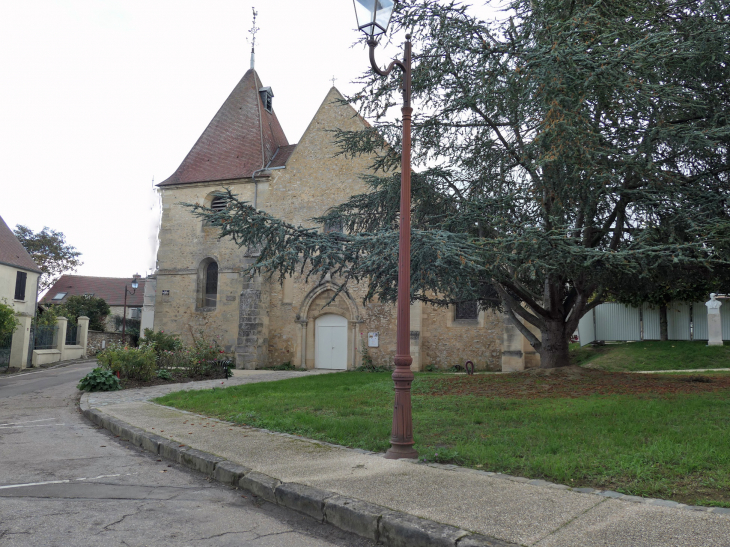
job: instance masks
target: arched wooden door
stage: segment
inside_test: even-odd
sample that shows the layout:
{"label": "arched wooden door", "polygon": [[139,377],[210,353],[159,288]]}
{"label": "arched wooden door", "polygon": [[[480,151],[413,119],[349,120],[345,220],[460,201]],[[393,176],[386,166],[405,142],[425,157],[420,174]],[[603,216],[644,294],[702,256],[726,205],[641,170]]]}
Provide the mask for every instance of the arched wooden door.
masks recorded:
{"label": "arched wooden door", "polygon": [[347,369],[347,321],[344,317],[333,314],[327,314],[316,319],[315,324],[315,368],[343,370]]}

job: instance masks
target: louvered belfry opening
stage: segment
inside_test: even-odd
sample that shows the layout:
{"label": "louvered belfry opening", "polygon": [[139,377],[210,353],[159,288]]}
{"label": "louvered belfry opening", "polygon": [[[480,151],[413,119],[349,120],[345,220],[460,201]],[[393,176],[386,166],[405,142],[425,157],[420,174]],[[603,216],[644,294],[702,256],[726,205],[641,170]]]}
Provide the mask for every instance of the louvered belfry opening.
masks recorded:
{"label": "louvered belfry opening", "polygon": [[214,211],[219,212],[225,209],[226,207],[226,202],[224,198],[222,197],[216,197],[212,199],[210,208]]}
{"label": "louvered belfry opening", "polygon": [[216,262],[212,261],[207,265],[205,273],[205,278],[204,307],[216,307],[218,282],[218,266]]}

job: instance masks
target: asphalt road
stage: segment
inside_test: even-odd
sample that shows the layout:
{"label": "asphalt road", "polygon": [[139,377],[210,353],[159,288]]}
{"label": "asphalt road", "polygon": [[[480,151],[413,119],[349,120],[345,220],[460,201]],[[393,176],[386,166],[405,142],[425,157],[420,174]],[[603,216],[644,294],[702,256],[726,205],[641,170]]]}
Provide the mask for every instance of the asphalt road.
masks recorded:
{"label": "asphalt road", "polygon": [[319,546],[367,547],[374,543],[255,498],[246,492],[208,481],[205,477],[146,453],[87,422],[76,407],[79,394],[75,387],[79,379],[94,367],[91,363],[0,378],[0,546],[190,546]]}

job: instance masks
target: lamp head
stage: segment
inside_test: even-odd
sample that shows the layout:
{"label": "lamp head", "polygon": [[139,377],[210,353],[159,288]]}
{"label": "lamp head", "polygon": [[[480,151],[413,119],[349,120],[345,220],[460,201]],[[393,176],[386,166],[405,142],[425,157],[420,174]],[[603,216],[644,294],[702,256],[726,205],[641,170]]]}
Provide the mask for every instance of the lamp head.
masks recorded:
{"label": "lamp head", "polygon": [[132,281],[131,285],[133,289],[137,289],[138,287],[138,280],[137,276],[134,276],[132,280]]}
{"label": "lamp head", "polygon": [[369,40],[374,40],[381,35],[385,33],[389,24],[395,4],[395,0],[353,0],[356,13],[358,28],[364,32]]}

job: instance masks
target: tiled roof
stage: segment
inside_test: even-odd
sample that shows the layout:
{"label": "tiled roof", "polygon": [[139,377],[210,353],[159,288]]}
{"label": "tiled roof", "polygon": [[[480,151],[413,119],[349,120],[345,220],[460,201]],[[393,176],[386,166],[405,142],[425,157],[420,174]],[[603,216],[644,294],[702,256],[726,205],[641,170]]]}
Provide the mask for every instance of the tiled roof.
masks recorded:
{"label": "tiled roof", "polygon": [[279,147],[267,167],[271,168],[284,166],[296,147],[296,144],[292,144]]}
{"label": "tiled roof", "polygon": [[224,180],[251,177],[255,172],[268,164],[279,147],[289,145],[286,137],[273,110],[269,112],[264,108],[259,91],[263,87],[255,70],[250,69],[244,75],[173,175],[157,186]]}
{"label": "tiled roof", "polygon": [[[133,290],[131,286],[131,277],[122,278],[69,275],[63,275],[49,290],[41,300],[41,303],[63,303],[68,297],[89,294],[103,299],[111,306],[124,306],[125,284],[130,292]],[[142,307],[144,291],[145,280],[140,278],[138,287],[133,295],[127,295],[127,307]],[[60,293],[66,293],[63,299],[53,300],[53,297]]]}
{"label": "tiled roof", "polygon": [[40,269],[2,218],[0,216],[0,263],[29,271],[41,273]]}

